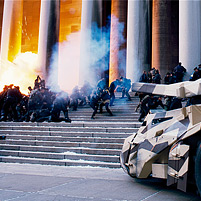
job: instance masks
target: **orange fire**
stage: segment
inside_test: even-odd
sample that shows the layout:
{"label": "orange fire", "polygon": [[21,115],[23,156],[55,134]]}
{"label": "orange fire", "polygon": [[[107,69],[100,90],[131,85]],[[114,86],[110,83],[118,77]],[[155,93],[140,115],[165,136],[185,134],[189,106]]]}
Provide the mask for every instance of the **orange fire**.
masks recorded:
{"label": "orange fire", "polygon": [[13,84],[20,87],[20,91],[25,94],[29,93],[28,92],[28,86],[29,86],[33,87],[34,83],[34,81],[36,78],[38,70],[37,67],[37,61],[38,55],[31,52],[26,52],[18,55],[13,62],[5,61],[1,61],[0,78],[0,90],[2,90],[4,86],[4,85],[8,85]]}

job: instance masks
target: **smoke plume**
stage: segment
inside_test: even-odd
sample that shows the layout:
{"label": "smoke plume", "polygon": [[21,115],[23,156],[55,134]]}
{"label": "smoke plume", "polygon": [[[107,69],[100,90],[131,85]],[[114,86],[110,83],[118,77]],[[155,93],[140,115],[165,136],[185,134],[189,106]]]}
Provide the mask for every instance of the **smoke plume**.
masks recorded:
{"label": "smoke plume", "polygon": [[[70,35],[68,35],[66,41],[60,42],[58,50],[55,48],[54,54],[52,56],[49,77],[47,82],[51,89],[58,90],[57,84],[57,80],[60,87],[63,91],[71,92],[74,87],[83,85],[85,80],[89,82],[93,86],[95,86],[97,82],[109,68],[110,41],[110,23],[111,19],[109,17],[107,26],[99,28],[96,22],[92,23],[91,28],[80,32],[73,33]],[[117,41],[117,47],[118,49],[125,40],[123,37],[124,24],[119,22],[119,21],[116,17],[116,26],[118,30],[119,36],[121,36],[121,39]],[[118,52],[118,58],[125,54],[125,50],[123,50]]]}

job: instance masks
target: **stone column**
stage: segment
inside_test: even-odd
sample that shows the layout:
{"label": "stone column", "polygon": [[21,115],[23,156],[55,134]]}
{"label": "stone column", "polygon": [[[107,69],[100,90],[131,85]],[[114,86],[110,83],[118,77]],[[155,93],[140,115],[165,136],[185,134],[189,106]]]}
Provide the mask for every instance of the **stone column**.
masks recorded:
{"label": "stone column", "polygon": [[4,1],[0,1],[0,43],[1,41],[2,31],[3,19],[4,5]]}
{"label": "stone column", "polygon": [[21,51],[21,45],[22,25],[23,5],[23,0],[14,1],[16,0],[10,0],[4,2],[3,21],[2,29],[1,44],[1,59],[2,61],[6,61],[8,60],[12,62],[15,58]]}
{"label": "stone column", "polygon": [[139,1],[128,0],[128,15],[127,36],[127,56],[126,77],[130,79],[131,79],[132,82],[138,82],[143,70],[149,70],[150,66],[150,60],[149,55],[151,54],[150,51],[150,18],[149,1],[145,0]]}
{"label": "stone column", "polygon": [[[90,64],[90,55],[88,54],[86,54],[86,52],[90,52],[89,48],[91,33],[92,14],[93,2],[93,0],[91,1],[86,1],[82,0],[82,5],[81,24],[81,30],[80,49],[80,61],[79,80],[79,85],[83,85],[84,82],[87,78],[89,74]],[[92,73],[89,77],[89,81],[90,83],[94,81],[93,80],[94,74]]]}
{"label": "stone column", "polygon": [[109,77],[109,81],[110,83],[121,76],[125,76],[126,74],[126,43],[125,39],[127,34],[127,0],[124,1],[120,0],[112,0],[111,11],[111,21],[110,50],[110,58]]}
{"label": "stone column", "polygon": [[186,79],[189,79],[189,75],[193,72],[194,67],[198,66],[201,62],[201,1],[194,0],[188,1],[179,0],[179,4],[179,56],[179,61],[183,63],[182,64],[187,70],[187,75]]}
{"label": "stone column", "polygon": [[173,67],[171,63],[171,51],[174,51],[171,47],[171,1],[169,0],[153,0],[152,9],[152,67],[154,67],[159,70],[162,77],[163,77],[169,70],[170,72]]}
{"label": "stone column", "polygon": [[40,20],[39,31],[39,35],[38,56],[38,65],[39,71],[38,73],[45,79],[47,78],[49,69],[50,61],[51,57],[55,50],[55,58],[58,53],[58,50],[57,43],[59,40],[59,23],[60,5],[60,1],[54,0],[41,0]]}
{"label": "stone column", "polygon": [[23,0],[13,1],[13,2],[12,21],[11,19],[10,34],[9,46],[8,59],[9,61],[13,61],[18,54],[21,53],[21,47],[22,29],[22,25],[23,7]]}
{"label": "stone column", "polygon": [[[102,25],[104,30],[106,28],[107,32],[106,33],[102,32],[107,35],[108,45],[106,42],[105,46],[105,50],[107,47],[108,52],[105,55],[101,62],[103,67],[102,73],[101,74],[101,78],[106,78],[106,82],[108,86],[109,84],[109,75],[110,53],[109,48],[110,42],[109,44],[110,36],[110,29],[107,29],[108,28],[109,28],[110,23],[109,19],[111,18],[111,1],[106,0],[102,0]],[[104,34],[103,37],[105,37]]]}
{"label": "stone column", "polygon": [[[80,53],[80,59],[79,80],[79,85],[83,85],[84,81],[88,81],[92,84],[96,84],[97,80],[96,72],[94,64],[96,64],[91,60],[95,59],[93,57],[94,52],[92,52],[97,50],[91,50],[91,41],[93,37],[92,36],[93,32],[92,25],[93,22],[97,23],[97,26],[100,27],[102,23],[101,24],[102,18],[101,20],[102,15],[100,11],[101,11],[101,7],[100,0],[89,0],[91,1],[86,0],[82,0],[82,5],[81,26],[81,32]],[[99,30],[96,34],[100,34]]]}

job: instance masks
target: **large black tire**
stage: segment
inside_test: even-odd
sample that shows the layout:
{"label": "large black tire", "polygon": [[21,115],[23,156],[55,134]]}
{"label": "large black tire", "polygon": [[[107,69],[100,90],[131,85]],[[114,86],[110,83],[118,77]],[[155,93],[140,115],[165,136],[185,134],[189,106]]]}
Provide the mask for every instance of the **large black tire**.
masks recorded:
{"label": "large black tire", "polygon": [[196,155],[195,160],[195,179],[198,190],[198,191],[201,197],[201,143],[199,143],[199,146],[198,146]]}

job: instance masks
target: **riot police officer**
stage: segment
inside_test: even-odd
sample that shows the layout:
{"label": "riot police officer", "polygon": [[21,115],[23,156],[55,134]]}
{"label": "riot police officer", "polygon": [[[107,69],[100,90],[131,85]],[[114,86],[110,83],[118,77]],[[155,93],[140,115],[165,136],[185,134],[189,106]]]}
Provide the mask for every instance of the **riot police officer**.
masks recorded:
{"label": "riot police officer", "polygon": [[7,117],[9,113],[9,112],[10,107],[13,114],[13,117],[14,121],[18,121],[18,116],[16,108],[17,104],[21,101],[22,97],[22,95],[20,91],[18,86],[14,86],[16,87],[12,87],[8,89],[6,98],[5,99],[2,109],[2,118],[0,120],[2,121],[6,121],[7,119]]}
{"label": "riot police officer", "polygon": [[94,111],[93,112],[91,118],[91,119],[95,119],[95,116],[97,112],[99,105],[100,96],[98,94],[96,90],[93,90],[92,93],[90,100],[90,105]]}
{"label": "riot police officer", "polygon": [[114,116],[113,115],[110,109],[109,108],[110,96],[108,90],[103,90],[103,92],[101,94],[101,98],[100,109],[100,113],[102,113],[102,107],[105,106],[106,110],[109,114],[110,116]]}
{"label": "riot police officer", "polygon": [[[62,92],[58,94],[55,99],[53,103],[53,108],[52,108],[50,121],[57,122],[65,121],[66,122],[71,122],[71,120],[68,115],[68,109],[70,104],[70,100],[67,93],[63,92]],[[60,117],[60,114],[61,110],[64,114],[64,116],[65,118]]]}

